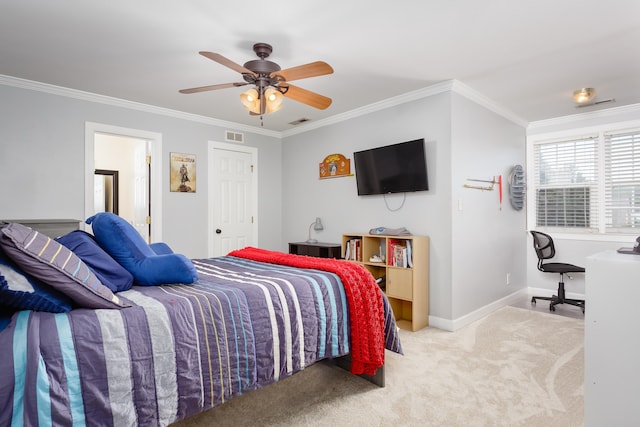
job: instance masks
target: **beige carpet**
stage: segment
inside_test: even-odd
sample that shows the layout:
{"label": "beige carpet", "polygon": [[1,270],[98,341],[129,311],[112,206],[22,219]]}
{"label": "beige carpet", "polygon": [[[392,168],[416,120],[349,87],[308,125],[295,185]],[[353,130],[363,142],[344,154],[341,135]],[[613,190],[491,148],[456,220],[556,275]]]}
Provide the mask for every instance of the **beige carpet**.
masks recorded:
{"label": "beige carpet", "polygon": [[583,337],[584,321],[512,307],[505,307],[453,333],[430,328],[415,333],[400,331],[406,356],[386,353],[386,388],[379,388],[334,366],[317,364],[277,384],[246,394],[212,410],[178,423],[175,427],[218,426],[503,426],[583,426]]}

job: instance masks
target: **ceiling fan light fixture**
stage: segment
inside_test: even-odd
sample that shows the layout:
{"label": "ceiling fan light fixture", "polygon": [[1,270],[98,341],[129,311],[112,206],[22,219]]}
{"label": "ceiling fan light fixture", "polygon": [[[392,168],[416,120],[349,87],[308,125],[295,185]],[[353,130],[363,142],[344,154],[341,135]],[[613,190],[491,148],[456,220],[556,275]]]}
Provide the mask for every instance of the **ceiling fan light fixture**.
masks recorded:
{"label": "ceiling fan light fixture", "polygon": [[243,92],[240,96],[241,102],[246,109],[256,114],[260,114],[260,104],[258,91],[253,88]]}
{"label": "ceiling fan light fixture", "polygon": [[581,104],[586,103],[592,100],[595,96],[595,89],[593,88],[580,88],[582,89],[575,90],[573,93],[573,99],[575,103]]}
{"label": "ceiling fan light fixture", "polygon": [[283,97],[282,93],[273,87],[268,87],[265,92],[266,104],[267,113],[272,113],[282,108]]}
{"label": "ceiling fan light fixture", "polygon": [[282,94],[274,88],[270,87],[266,89],[265,94],[268,102],[274,103],[276,102],[281,103],[282,101]]}

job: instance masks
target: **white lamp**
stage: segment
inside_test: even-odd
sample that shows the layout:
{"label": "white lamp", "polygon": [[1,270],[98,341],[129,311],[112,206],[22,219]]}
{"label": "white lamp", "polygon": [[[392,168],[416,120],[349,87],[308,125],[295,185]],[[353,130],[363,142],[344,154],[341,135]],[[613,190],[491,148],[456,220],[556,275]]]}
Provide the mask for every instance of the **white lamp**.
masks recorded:
{"label": "white lamp", "polygon": [[306,243],[318,243],[317,239],[312,239],[311,236],[311,230],[320,231],[324,229],[324,228],[319,217],[316,217],[315,221],[309,225],[309,234]]}

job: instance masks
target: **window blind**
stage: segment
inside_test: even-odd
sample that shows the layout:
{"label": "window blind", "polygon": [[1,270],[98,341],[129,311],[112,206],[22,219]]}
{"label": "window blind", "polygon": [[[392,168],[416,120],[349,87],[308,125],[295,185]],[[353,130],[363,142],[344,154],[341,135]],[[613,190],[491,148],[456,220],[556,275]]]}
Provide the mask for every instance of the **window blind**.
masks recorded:
{"label": "window blind", "polygon": [[632,131],[604,134],[605,148],[605,196],[604,200],[605,224],[607,232],[628,232],[634,229],[640,228],[640,128]]}
{"label": "window blind", "polygon": [[588,136],[569,140],[539,143],[534,146],[534,188],[536,200],[536,226],[541,227],[549,227],[575,230],[580,229],[587,230],[598,229],[599,222],[597,205],[598,197],[598,163],[597,136]]}

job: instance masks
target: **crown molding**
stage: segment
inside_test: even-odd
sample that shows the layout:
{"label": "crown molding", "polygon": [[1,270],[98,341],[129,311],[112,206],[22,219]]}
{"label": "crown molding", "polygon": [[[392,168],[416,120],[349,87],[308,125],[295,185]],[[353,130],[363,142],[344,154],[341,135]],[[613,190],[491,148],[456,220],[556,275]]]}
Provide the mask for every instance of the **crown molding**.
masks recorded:
{"label": "crown molding", "polygon": [[605,118],[632,113],[640,113],[640,103],[636,104],[633,104],[582,113],[575,114],[549,119],[531,122],[526,129],[530,130],[554,126],[572,124],[581,120],[591,120],[601,118]]}
{"label": "crown molding", "polygon": [[473,89],[465,84],[457,80],[453,80],[452,91],[476,103],[522,127],[526,128],[529,122],[514,113],[505,107]]}
{"label": "crown molding", "polygon": [[313,122],[288,130],[282,132],[282,136],[286,137],[306,132],[315,129],[344,121],[402,104],[446,92],[452,91],[521,126],[526,129],[528,122],[492,100],[459,81],[455,80],[447,80],[413,91],[343,113],[332,116],[325,119]]}
{"label": "crown molding", "polygon": [[281,136],[286,137],[302,133],[326,126],[338,123],[375,112],[416,100],[446,92],[451,90],[452,86],[452,81],[444,81],[424,88],[393,97],[361,107],[320,120],[308,123],[289,130],[283,131]]}
{"label": "crown molding", "polygon": [[19,78],[5,75],[0,75],[0,84],[25,89],[92,102],[161,115],[226,128],[230,128],[278,138],[282,138],[280,132],[218,119],[203,116],[165,108],[97,94]]}
{"label": "crown molding", "polygon": [[288,130],[280,132],[184,112],[131,101],[53,85],[0,74],[0,84],[25,89],[36,91],[124,108],[182,119],[205,124],[260,134],[280,139],[334,124],[424,98],[447,92],[454,92],[525,128],[529,125],[526,121],[490,99],[457,80],[447,80],[426,87],[377,102]]}

